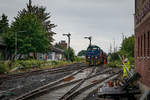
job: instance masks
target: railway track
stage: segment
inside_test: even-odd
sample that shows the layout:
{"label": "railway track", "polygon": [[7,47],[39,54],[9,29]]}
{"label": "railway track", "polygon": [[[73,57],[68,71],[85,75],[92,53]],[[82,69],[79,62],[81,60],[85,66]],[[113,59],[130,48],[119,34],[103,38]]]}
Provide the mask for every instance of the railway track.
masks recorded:
{"label": "railway track", "polygon": [[64,100],[68,97],[75,91],[82,86],[82,83],[83,85],[85,81],[90,80],[94,78],[99,75],[106,73],[106,72],[110,70],[106,70],[100,73],[93,75],[91,74],[93,73],[95,68],[92,68],[94,69],[90,72],[92,73],[89,73],[87,77],[82,79],[82,81],[81,81],[76,85],[72,88],[59,99],[60,100]]}
{"label": "railway track", "polygon": [[45,93],[47,90],[52,89],[54,89],[51,87],[54,87],[64,82],[65,79],[68,79],[76,75],[84,69],[79,69],[81,70],[76,71],[70,75],[67,76],[63,78],[59,79],[58,80],[48,84],[40,87],[27,93],[22,95],[19,97],[15,98],[15,100],[24,100],[34,96],[38,94]]}
{"label": "railway track", "polygon": [[119,77],[119,73],[114,73],[116,74],[111,74],[104,78],[98,80],[92,83],[87,83],[89,84],[84,85],[79,89],[78,89],[74,92],[64,99],[60,99],[63,100],[87,100],[87,98],[91,92],[97,89],[98,88],[103,86],[103,84],[118,77]]}
{"label": "railway track", "polygon": [[41,87],[37,89],[27,93],[28,94],[25,94],[15,99],[16,100],[24,100],[34,96],[38,94],[40,94],[45,93],[45,92],[54,90],[62,87],[65,86],[74,84],[82,80],[83,79],[79,78],[79,76],[86,77],[86,74],[83,75],[83,70],[85,70],[87,72],[89,71],[87,69],[89,68],[84,68],[82,69],[81,69],[78,71],[74,72],[74,73],[63,78],[51,83]]}
{"label": "railway track", "polygon": [[[70,65],[66,66],[62,68],[57,68],[49,70],[43,70],[36,72],[30,73],[26,75],[23,74],[23,75],[18,74],[14,76],[10,76],[9,78],[5,79],[0,79],[0,81],[4,82],[0,86],[0,99],[3,98],[11,98],[11,99],[15,97],[17,97],[30,91],[35,89],[39,87],[45,86],[47,84],[56,80],[60,80],[62,76],[63,77],[64,77],[71,74],[72,73],[81,69],[87,68],[87,65],[83,63],[76,63],[78,64]],[[56,79],[52,78],[54,77],[58,78]],[[53,80],[50,80],[51,79]],[[28,82],[29,81],[31,82]],[[6,87],[7,86],[9,87]],[[33,86],[35,87],[32,87]]]}
{"label": "railway track", "polygon": [[[0,81],[3,80],[1,81],[5,81],[13,79],[13,80],[16,79],[24,77],[27,77],[32,75],[45,74],[45,73],[52,74],[63,72],[75,70],[79,69],[81,67],[85,67],[85,65],[80,63],[76,63],[78,64],[63,66],[65,67],[58,68],[44,69],[45,70],[40,69],[42,70],[37,70],[28,72],[20,73],[10,75],[6,75],[0,76]],[[68,68],[71,66],[78,66],[73,68]]]}
{"label": "railway track", "polygon": [[[43,87],[41,87],[28,93],[21,96],[15,99],[16,100],[49,100],[47,99],[54,100],[70,100],[70,98],[74,97],[74,92],[76,95],[76,92],[85,90],[86,90],[85,88],[82,90],[82,89],[86,84],[88,87],[92,87],[97,84],[100,83],[106,79],[107,79],[108,75],[110,78],[112,74],[110,76],[109,73],[112,69],[106,69],[100,72],[96,72],[95,68],[93,67],[94,68],[89,68],[80,70],[80,71],[72,76],[68,76],[55,82]],[[90,84],[90,86],[87,85]],[[78,100],[80,100],[79,98]],[[88,88],[87,89],[88,91]]]}

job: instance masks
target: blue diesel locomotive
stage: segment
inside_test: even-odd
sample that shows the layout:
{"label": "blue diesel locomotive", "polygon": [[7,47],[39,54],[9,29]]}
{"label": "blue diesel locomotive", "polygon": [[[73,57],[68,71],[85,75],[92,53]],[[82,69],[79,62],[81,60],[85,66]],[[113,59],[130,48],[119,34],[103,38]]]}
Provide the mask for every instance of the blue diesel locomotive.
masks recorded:
{"label": "blue diesel locomotive", "polygon": [[97,65],[104,63],[106,59],[106,53],[104,53],[102,49],[99,47],[95,45],[92,45],[88,47],[86,53],[86,62],[89,66],[94,65],[94,66]]}

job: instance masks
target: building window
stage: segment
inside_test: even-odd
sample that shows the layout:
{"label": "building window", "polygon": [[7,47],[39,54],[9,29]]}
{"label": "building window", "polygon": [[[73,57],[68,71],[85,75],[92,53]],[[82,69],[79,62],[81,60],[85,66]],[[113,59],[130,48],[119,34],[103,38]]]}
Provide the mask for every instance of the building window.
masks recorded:
{"label": "building window", "polygon": [[138,58],[140,55],[140,38],[138,36],[138,46],[137,44],[138,48]]}
{"label": "building window", "polygon": [[142,57],[143,56],[142,53],[143,49],[142,51],[143,47],[142,49],[143,37],[144,36],[141,36],[141,49],[140,47],[141,51],[140,49],[141,53],[140,56]]}
{"label": "building window", "polygon": [[146,55],[146,37],[144,33],[144,58]]}
{"label": "building window", "polygon": [[137,0],[135,0],[135,12],[137,12]]}
{"label": "building window", "polygon": [[150,32],[148,32],[148,44],[147,42],[148,46],[148,50],[147,48],[148,54],[149,57],[150,55]]}
{"label": "building window", "polygon": [[142,0],[142,4],[145,4],[143,3],[147,0]]}

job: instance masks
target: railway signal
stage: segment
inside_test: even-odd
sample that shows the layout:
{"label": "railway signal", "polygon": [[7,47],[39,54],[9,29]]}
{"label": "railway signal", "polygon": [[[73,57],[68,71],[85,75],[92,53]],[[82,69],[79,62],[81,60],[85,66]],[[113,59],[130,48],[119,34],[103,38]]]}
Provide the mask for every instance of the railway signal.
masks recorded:
{"label": "railway signal", "polygon": [[89,45],[91,46],[91,42],[92,38],[91,36],[87,37],[83,37],[86,39],[89,39],[90,43]]}
{"label": "railway signal", "polygon": [[68,61],[70,57],[69,57],[70,45],[70,38],[71,34],[69,33],[67,34],[63,34],[63,36],[67,36],[68,38],[68,48],[67,46],[68,50],[68,59],[67,59]]}

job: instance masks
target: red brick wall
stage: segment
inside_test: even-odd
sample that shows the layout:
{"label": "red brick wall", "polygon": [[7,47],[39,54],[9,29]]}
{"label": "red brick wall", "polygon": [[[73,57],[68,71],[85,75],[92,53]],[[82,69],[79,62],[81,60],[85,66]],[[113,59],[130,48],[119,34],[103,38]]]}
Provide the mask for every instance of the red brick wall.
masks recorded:
{"label": "red brick wall", "polygon": [[[140,81],[147,86],[150,87],[150,15],[149,18],[148,18],[139,26],[135,28],[135,71],[140,73],[142,77]],[[149,35],[149,40],[148,37],[148,33]],[[145,33],[145,37],[144,35]],[[141,43],[142,41],[142,45]]]}

